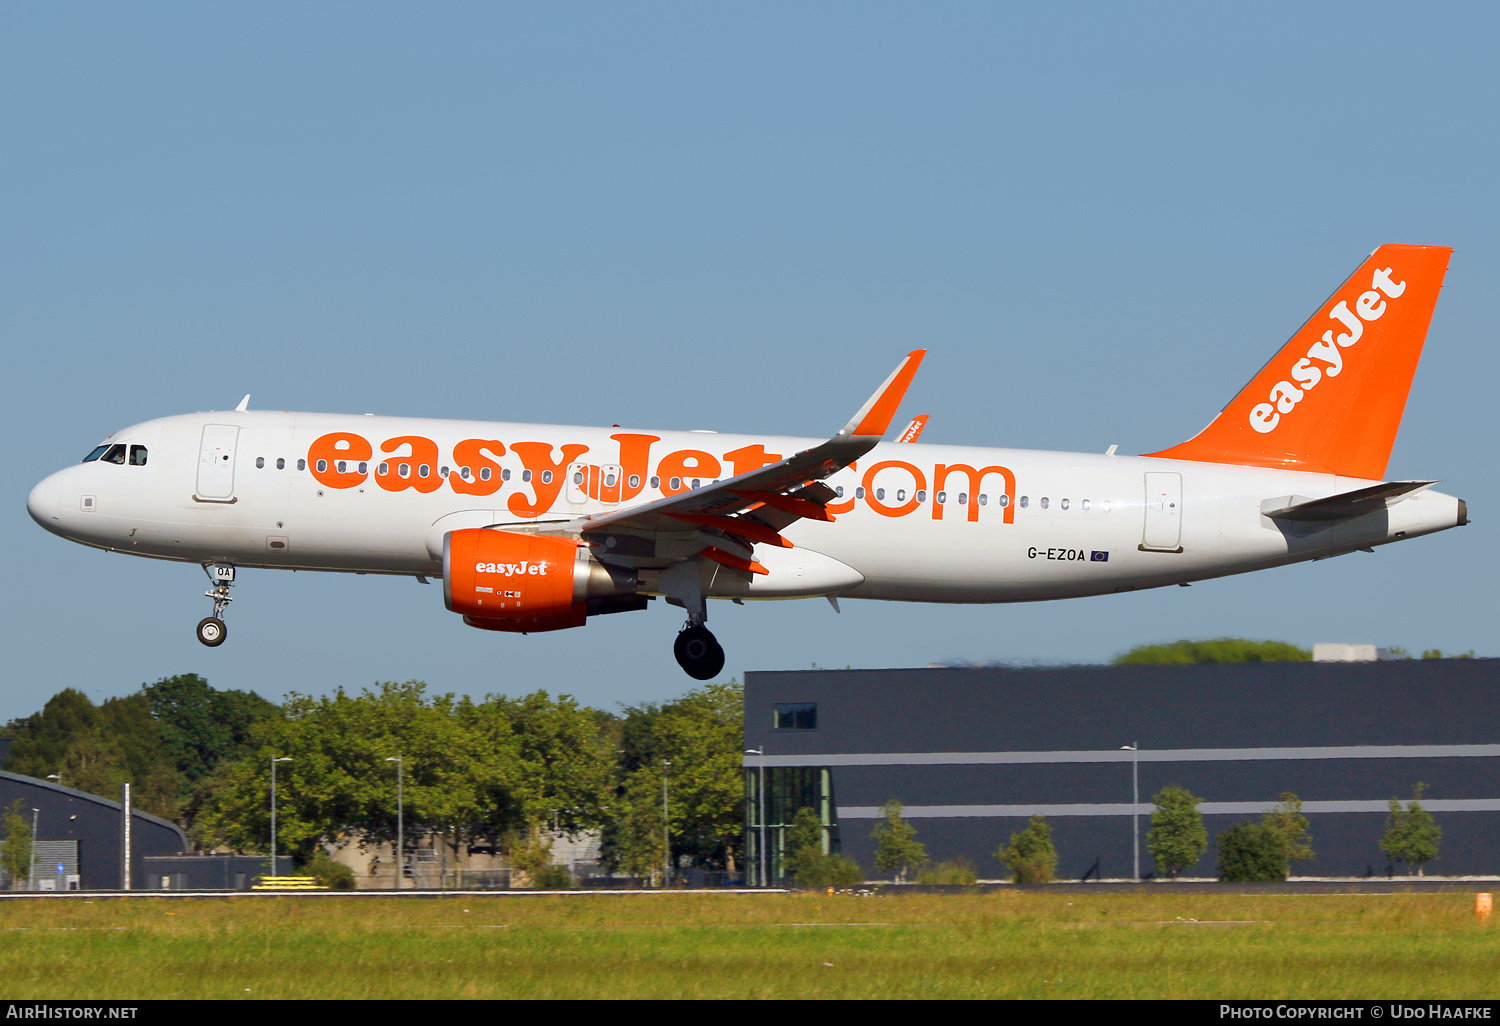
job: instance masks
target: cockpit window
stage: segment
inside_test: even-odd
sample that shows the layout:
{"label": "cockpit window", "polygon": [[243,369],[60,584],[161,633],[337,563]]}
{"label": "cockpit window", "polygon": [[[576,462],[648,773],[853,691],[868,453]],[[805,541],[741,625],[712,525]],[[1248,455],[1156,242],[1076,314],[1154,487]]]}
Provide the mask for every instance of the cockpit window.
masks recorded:
{"label": "cockpit window", "polygon": [[130,445],[129,462],[130,466],[145,466],[147,462],[148,451],[146,447],[141,445]]}
{"label": "cockpit window", "polygon": [[90,452],[81,462],[85,463],[98,460],[110,447],[107,443],[97,447]]}
{"label": "cockpit window", "polygon": [[101,458],[102,461],[119,465],[124,465],[126,461],[126,446],[122,444],[115,444],[108,447],[108,448]]}

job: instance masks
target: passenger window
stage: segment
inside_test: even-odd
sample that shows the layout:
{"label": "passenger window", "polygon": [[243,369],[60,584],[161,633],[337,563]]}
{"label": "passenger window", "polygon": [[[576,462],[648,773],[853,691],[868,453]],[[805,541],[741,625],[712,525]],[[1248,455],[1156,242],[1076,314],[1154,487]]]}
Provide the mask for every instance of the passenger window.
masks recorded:
{"label": "passenger window", "polygon": [[338,474],[347,474],[347,462],[341,460],[336,462],[335,466]]}
{"label": "passenger window", "polygon": [[886,494],[884,488],[877,488],[875,492],[875,497],[878,501],[880,500],[884,500]]}
{"label": "passenger window", "polygon": [[861,499],[865,497],[866,493],[865,489],[862,487],[856,487],[856,498]]}
{"label": "passenger window", "polygon": [[542,471],[542,484],[551,484],[553,477],[552,471],[548,470]]}
{"label": "passenger window", "polygon": [[1068,498],[1064,498],[1060,500],[1060,508],[1063,510],[1068,510],[1070,505]]}
{"label": "passenger window", "polygon": [[409,478],[411,475],[411,465],[403,463],[398,465],[398,475],[403,478]]}
{"label": "passenger window", "polygon": [[115,444],[110,446],[101,458],[103,462],[119,465],[124,465],[126,461],[126,447],[121,444]]}
{"label": "passenger window", "polygon": [[263,457],[257,457],[255,461],[255,465],[257,469],[264,469],[265,461]]}
{"label": "passenger window", "polygon": [[[470,480],[471,474],[471,468],[466,466],[460,468],[460,476],[462,480],[466,481]],[[489,468],[482,468],[486,470]]]}
{"label": "passenger window", "polygon": [[640,487],[640,475],[631,474],[628,480],[628,486],[633,489]]}
{"label": "passenger window", "polygon": [[[480,469],[480,479],[483,481],[488,481],[491,477],[491,468],[485,467]],[[464,478],[468,479],[468,468],[465,468]]]}
{"label": "passenger window", "polygon": [[85,463],[99,460],[109,448],[108,443],[97,447],[88,454],[81,462]]}
{"label": "passenger window", "polygon": [[1001,508],[1005,508],[1009,506],[1010,502],[1010,496],[1006,493],[1002,493],[999,497],[998,501]]}
{"label": "passenger window", "polygon": [[836,497],[842,498],[844,494],[844,490],[843,486],[836,486],[835,491]]}
{"label": "passenger window", "polygon": [[918,502],[926,502],[926,494],[925,490],[921,490],[919,489],[916,494],[916,498]]}
{"label": "passenger window", "polygon": [[450,472],[450,468],[446,466],[440,466],[439,473],[441,477],[446,479],[449,475]]}
{"label": "passenger window", "polygon": [[1029,507],[1029,497],[1025,495],[1021,495],[1019,502],[1019,506],[1024,509]]}
{"label": "passenger window", "polygon": [[527,469],[522,472],[522,481],[529,483],[532,479],[532,474],[531,470]]}
{"label": "passenger window", "polygon": [[327,462],[324,458],[317,461],[316,468],[318,473],[326,473],[327,469]]}
{"label": "passenger window", "polygon": [[284,458],[277,458],[276,463],[276,469],[281,470],[285,470],[285,462]]}
{"label": "passenger window", "polygon": [[1040,500],[1040,506],[1043,510],[1049,508],[1049,498],[1044,496]]}
{"label": "passenger window", "polygon": [[305,459],[300,459],[300,457],[297,461],[297,471],[306,471],[306,463]]}
{"label": "passenger window", "polygon": [[[508,469],[501,469],[501,481],[509,481],[511,477],[511,471]],[[529,481],[529,476],[525,479]]]}
{"label": "passenger window", "polygon": [[418,476],[423,479],[430,477],[431,471],[431,466],[424,464],[418,466]]}
{"label": "passenger window", "polygon": [[987,493],[980,493],[977,497],[978,504],[982,506],[987,505]]}
{"label": "passenger window", "polygon": [[947,500],[947,495],[946,491],[939,491],[936,496],[936,502],[940,505],[946,504]]}
{"label": "passenger window", "polygon": [[130,457],[129,461],[131,466],[143,466],[147,465],[147,458],[148,452],[146,446],[136,445],[130,446]]}
{"label": "passenger window", "polygon": [[389,472],[389,466],[387,462],[382,462],[377,466],[377,470],[376,472],[378,476],[386,476]]}
{"label": "passenger window", "polygon": [[958,502],[961,506],[967,504],[968,498],[968,494],[960,491],[958,498]]}
{"label": "passenger window", "polygon": [[1091,508],[1090,500],[1085,499],[1081,501],[1081,510],[1084,512],[1089,512]]}
{"label": "passenger window", "polygon": [[368,464],[365,462],[360,462],[357,467],[358,473],[362,475],[367,474],[368,470]]}
{"label": "passenger window", "polygon": [[657,476],[652,476],[649,481],[649,484],[651,488],[655,489],[660,487],[660,478]]}

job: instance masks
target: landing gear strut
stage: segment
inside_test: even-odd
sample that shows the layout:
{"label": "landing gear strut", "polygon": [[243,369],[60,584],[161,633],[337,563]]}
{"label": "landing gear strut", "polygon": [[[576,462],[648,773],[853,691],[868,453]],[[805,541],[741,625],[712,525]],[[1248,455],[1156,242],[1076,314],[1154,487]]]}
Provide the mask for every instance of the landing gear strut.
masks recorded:
{"label": "landing gear strut", "polygon": [[213,600],[213,613],[199,622],[196,629],[197,639],[205,646],[216,647],[224,642],[227,636],[227,627],[224,622],[224,613],[232,599],[228,589],[234,585],[235,569],[232,565],[204,564],[203,568],[213,587],[204,594]]}
{"label": "landing gear strut", "polygon": [[678,635],[674,645],[674,654],[679,664],[688,675],[698,680],[709,680],[719,674],[725,662],[725,654],[713,634],[700,622],[690,621]]}

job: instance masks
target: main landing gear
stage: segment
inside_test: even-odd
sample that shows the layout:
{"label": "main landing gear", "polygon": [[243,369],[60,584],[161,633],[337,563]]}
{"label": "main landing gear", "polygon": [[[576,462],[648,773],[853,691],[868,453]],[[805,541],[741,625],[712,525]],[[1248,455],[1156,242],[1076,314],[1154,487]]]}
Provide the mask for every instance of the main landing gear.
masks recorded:
{"label": "main landing gear", "polygon": [[679,664],[687,674],[697,680],[710,680],[722,670],[725,660],[725,653],[714,636],[702,623],[690,620],[674,642],[674,654]]}
{"label": "main landing gear", "polygon": [[223,620],[225,611],[232,600],[228,589],[234,585],[235,569],[232,565],[204,564],[203,568],[213,587],[204,594],[213,600],[213,613],[199,622],[196,629],[197,639],[205,646],[216,647],[224,642],[227,636],[227,627]]}

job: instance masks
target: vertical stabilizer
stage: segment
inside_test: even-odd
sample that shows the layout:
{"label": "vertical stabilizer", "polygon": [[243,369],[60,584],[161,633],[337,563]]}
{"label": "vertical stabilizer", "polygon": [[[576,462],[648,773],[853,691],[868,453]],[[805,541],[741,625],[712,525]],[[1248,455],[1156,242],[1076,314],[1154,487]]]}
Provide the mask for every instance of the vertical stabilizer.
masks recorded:
{"label": "vertical stabilizer", "polygon": [[1319,472],[1369,479],[1383,478],[1452,250],[1448,247],[1385,245],[1378,248],[1202,432],[1182,444],[1148,455],[1165,458]]}

